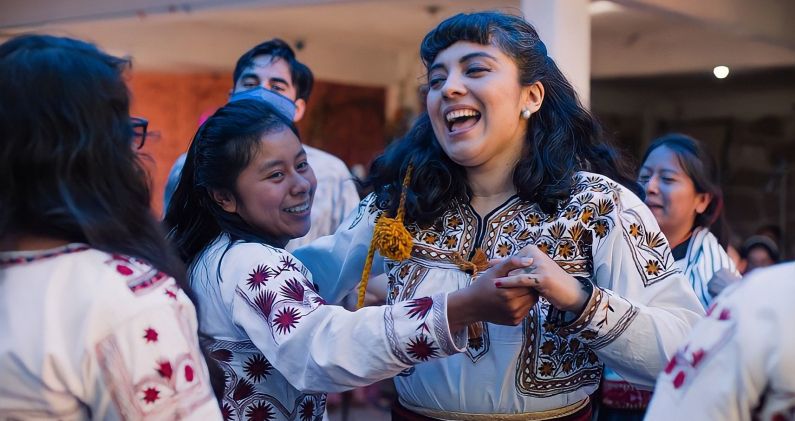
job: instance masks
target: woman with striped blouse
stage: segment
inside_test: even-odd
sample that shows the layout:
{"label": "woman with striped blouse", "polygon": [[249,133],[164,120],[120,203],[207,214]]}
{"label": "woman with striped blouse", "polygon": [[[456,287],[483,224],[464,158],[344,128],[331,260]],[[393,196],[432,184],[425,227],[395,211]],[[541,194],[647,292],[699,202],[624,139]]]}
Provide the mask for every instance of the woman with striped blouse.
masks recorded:
{"label": "woman with striped blouse", "polygon": [[[645,203],[651,209],[663,233],[669,241],[676,264],[690,283],[705,309],[711,305],[715,296],[726,286],[740,277],[736,267],[715,235],[711,232],[711,228],[720,226],[723,203],[722,192],[718,181],[717,168],[713,158],[699,141],[683,134],[669,134],[654,140],[644,155],[638,178],[646,193]],[[612,370],[607,369],[602,384],[602,403],[599,420],[605,421],[642,419],[652,391],[641,390],[626,382]]]}

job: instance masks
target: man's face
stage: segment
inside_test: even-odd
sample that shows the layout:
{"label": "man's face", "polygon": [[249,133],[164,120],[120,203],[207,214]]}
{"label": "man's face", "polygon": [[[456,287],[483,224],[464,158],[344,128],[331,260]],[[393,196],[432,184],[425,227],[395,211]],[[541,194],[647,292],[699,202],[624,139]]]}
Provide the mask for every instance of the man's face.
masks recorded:
{"label": "man's face", "polygon": [[283,59],[274,57],[269,55],[262,55],[254,57],[252,65],[244,69],[236,83],[232,93],[235,93],[255,88],[260,86],[280,94],[288,98],[294,102],[296,106],[296,113],[293,121],[299,121],[303,115],[305,108],[305,101],[302,99],[297,99],[297,92],[292,80],[289,66]]}

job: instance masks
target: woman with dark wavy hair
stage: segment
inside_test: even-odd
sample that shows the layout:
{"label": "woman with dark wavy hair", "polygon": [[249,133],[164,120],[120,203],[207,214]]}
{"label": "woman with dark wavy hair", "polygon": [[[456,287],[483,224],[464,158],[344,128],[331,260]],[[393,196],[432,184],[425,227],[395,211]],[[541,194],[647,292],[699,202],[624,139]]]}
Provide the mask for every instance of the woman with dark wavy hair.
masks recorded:
{"label": "woman with dark wavy hair", "polygon": [[184,277],[184,267],[169,248],[150,209],[148,182],[135,149],[143,143],[145,121],[129,117],[129,94],[122,77],[129,61],[110,56],[83,41],[40,35],[14,37],[0,46],[0,275],[0,419],[129,419],[195,417],[200,420],[221,418],[198,343],[195,309],[180,287]]}
{"label": "woman with dark wavy hair", "polygon": [[[572,87],[549,56],[535,29],[520,17],[497,12],[484,12],[451,16],[426,35],[419,50],[427,71],[426,109],[405,137],[393,144],[373,164],[370,181],[376,191],[362,202],[357,215],[334,234],[295,252],[316,275],[321,293],[332,299],[343,294],[354,285],[348,280],[368,262],[368,245],[374,238],[373,272],[388,272],[391,303],[441,291],[454,291],[475,281],[486,259],[519,253],[533,258],[534,290],[542,297],[518,328],[482,324],[470,327],[467,353],[417,366],[395,379],[400,398],[392,419],[591,419],[589,396],[597,388],[604,362],[611,365],[624,377],[649,386],[703,311],[689,286],[675,268],[670,249],[652,214],[638,196],[641,191],[616,151],[608,145],[599,124],[580,103]],[[406,224],[408,240],[407,254],[393,253],[387,233],[401,220]],[[405,207],[399,196],[406,191]],[[321,284],[337,277],[337,283]]]}

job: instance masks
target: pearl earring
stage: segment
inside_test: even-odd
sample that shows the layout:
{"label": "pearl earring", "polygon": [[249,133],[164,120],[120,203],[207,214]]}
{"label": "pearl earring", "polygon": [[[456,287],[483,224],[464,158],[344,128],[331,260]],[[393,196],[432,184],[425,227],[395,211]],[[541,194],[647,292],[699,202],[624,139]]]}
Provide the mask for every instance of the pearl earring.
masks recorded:
{"label": "pearl earring", "polygon": [[526,120],[530,120],[529,119],[531,116],[531,111],[528,109],[524,109],[521,113],[521,117]]}

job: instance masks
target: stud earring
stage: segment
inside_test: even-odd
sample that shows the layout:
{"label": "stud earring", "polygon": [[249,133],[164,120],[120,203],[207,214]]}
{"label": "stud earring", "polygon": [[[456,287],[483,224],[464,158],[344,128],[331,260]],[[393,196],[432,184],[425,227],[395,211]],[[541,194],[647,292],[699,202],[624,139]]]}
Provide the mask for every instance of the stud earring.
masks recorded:
{"label": "stud earring", "polygon": [[529,119],[531,116],[531,111],[528,109],[524,109],[521,113],[521,117],[526,120],[530,120]]}

